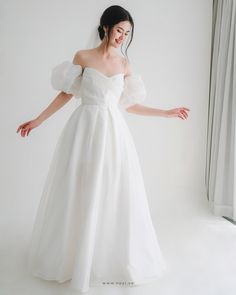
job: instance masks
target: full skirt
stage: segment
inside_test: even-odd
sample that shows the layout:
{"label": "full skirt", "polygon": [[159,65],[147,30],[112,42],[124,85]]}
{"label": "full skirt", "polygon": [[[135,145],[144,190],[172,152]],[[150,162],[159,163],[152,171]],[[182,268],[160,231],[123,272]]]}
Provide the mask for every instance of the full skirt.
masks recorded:
{"label": "full skirt", "polygon": [[138,156],[131,133],[119,109],[115,106],[107,108],[97,105],[80,105],[74,111],[65,125],[57,142],[38,208],[31,239],[28,260],[28,269],[33,275],[48,280],[55,280],[61,283],[70,280],[71,287],[86,293],[90,286],[108,285],[116,285],[135,286],[159,278],[166,268],[166,264],[161,251],[151,217]]}

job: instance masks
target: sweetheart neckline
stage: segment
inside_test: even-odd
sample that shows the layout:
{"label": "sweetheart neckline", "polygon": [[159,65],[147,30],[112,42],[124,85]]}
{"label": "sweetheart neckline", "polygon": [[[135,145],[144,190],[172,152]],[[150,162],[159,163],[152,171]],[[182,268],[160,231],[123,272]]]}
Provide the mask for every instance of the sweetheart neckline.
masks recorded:
{"label": "sweetheart neckline", "polygon": [[104,77],[108,79],[111,79],[117,76],[121,76],[120,75],[124,76],[126,74],[122,73],[118,73],[110,76],[108,76],[104,74],[100,71],[93,67],[84,67],[84,70],[89,69],[90,69],[96,72]]}

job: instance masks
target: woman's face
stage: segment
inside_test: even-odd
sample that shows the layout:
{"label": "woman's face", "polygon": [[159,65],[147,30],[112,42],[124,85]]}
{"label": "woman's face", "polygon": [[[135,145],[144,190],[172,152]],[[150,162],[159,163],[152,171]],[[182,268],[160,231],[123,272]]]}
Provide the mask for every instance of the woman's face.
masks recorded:
{"label": "woman's face", "polygon": [[115,25],[114,26],[111,31],[110,40],[110,45],[115,47],[116,48],[120,46],[126,39],[129,34],[130,34],[132,27],[129,21],[122,21]]}

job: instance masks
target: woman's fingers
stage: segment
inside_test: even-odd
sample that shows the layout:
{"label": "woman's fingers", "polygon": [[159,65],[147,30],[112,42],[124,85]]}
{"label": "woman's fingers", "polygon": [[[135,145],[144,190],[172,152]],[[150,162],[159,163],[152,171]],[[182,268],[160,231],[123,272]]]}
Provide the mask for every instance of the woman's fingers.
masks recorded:
{"label": "woman's fingers", "polygon": [[189,111],[191,110],[185,107],[179,107],[177,108],[171,109],[167,111],[167,117],[178,117],[184,120],[185,119],[187,119],[188,115],[187,111]]}
{"label": "woman's fingers", "polygon": [[190,109],[183,107],[181,108],[181,112],[184,116],[186,119],[188,116],[187,110],[188,111],[190,111]]}
{"label": "woman's fingers", "polygon": [[25,124],[25,123],[21,125],[20,125],[17,130],[17,134],[20,130],[24,130],[25,126],[24,128]]}
{"label": "woman's fingers", "polygon": [[22,128],[21,132],[21,136],[24,137],[25,130]]}
{"label": "woman's fingers", "polygon": [[24,137],[25,135],[29,136],[28,135],[32,128],[31,124],[32,126],[32,120],[30,121],[28,121],[20,125],[17,129],[17,133],[20,131],[21,136]]}
{"label": "woman's fingers", "polygon": [[17,133],[23,128],[24,130],[31,121],[28,121],[22,124],[18,127],[17,132]]}
{"label": "woman's fingers", "polygon": [[24,131],[24,137],[26,134],[26,137],[29,130],[29,128],[26,128]]}
{"label": "woman's fingers", "polygon": [[21,128],[22,130],[23,125],[20,125],[17,130],[17,134],[20,130]]}
{"label": "woman's fingers", "polygon": [[188,115],[186,111],[182,111],[182,112],[183,115],[186,119]]}
{"label": "woman's fingers", "polygon": [[183,119],[187,119],[188,115],[189,114],[185,111],[189,109],[182,107],[184,108],[180,108],[178,112],[178,117],[182,118]]}
{"label": "woman's fingers", "polygon": [[30,132],[30,131],[33,129],[29,128],[27,133],[27,137],[28,136]]}
{"label": "woman's fingers", "polygon": [[[22,127],[20,128],[21,130],[21,136],[23,136],[24,138],[26,131],[27,133],[28,129],[27,127]],[[19,128],[18,127],[18,129],[19,129]]]}

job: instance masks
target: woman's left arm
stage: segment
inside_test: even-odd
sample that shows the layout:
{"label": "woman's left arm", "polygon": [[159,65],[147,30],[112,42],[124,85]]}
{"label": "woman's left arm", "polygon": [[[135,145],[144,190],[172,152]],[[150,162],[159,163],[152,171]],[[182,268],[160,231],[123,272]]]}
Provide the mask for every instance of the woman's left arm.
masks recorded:
{"label": "woman's left arm", "polygon": [[140,104],[136,104],[126,108],[126,110],[127,112],[141,115],[150,116],[160,116],[169,118],[172,117],[178,117],[184,120],[185,119],[187,119],[188,115],[187,111],[189,111],[191,110],[185,107],[182,107],[166,110],[148,107]]}

